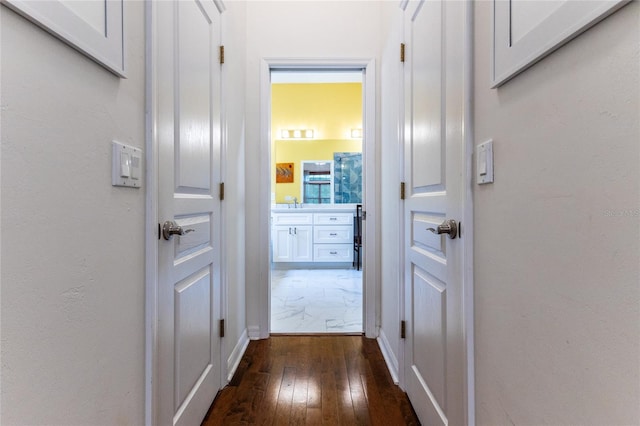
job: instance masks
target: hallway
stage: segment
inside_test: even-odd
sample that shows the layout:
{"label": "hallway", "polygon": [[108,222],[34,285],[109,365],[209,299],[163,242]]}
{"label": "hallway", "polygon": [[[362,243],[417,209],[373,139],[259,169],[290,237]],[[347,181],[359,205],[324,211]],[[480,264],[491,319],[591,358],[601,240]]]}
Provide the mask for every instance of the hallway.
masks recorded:
{"label": "hallway", "polygon": [[359,336],[275,336],[268,339],[251,342],[231,382],[221,390],[202,425],[209,426],[228,424],[296,424],[367,425],[371,424],[390,425],[420,425],[406,396],[392,381],[376,341]]}

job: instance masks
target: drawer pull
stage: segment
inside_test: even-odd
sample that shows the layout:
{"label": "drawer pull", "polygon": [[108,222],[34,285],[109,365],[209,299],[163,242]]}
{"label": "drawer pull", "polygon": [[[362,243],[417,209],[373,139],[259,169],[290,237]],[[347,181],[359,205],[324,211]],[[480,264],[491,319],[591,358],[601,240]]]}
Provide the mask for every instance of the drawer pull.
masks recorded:
{"label": "drawer pull", "polygon": [[330,217],[329,220],[334,221],[338,220],[337,219],[336,217]]}
{"label": "drawer pull", "polygon": [[337,236],[337,233],[330,233],[330,236]]}
{"label": "drawer pull", "polygon": [[333,255],[337,255],[338,254],[337,251],[331,251],[330,254]]}

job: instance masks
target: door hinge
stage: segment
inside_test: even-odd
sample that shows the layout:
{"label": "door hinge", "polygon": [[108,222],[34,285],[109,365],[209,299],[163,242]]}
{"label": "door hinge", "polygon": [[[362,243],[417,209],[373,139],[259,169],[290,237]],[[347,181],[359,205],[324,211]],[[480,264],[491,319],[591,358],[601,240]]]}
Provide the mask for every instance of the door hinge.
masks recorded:
{"label": "door hinge", "polygon": [[224,319],[220,319],[219,328],[219,336],[222,337],[220,338],[225,337],[225,321]]}
{"label": "door hinge", "polygon": [[406,44],[402,43],[400,45],[400,60],[403,64],[405,61],[405,45]]}
{"label": "door hinge", "polygon": [[367,217],[366,211],[362,211],[362,220],[366,220],[366,215]]}
{"label": "door hinge", "polygon": [[400,337],[403,339],[407,338],[406,337],[406,321],[404,320],[402,320],[400,326]]}
{"label": "door hinge", "polygon": [[220,64],[224,64],[225,62],[225,48],[222,44],[220,47],[219,45],[219,60]]}
{"label": "door hinge", "polygon": [[403,200],[405,199],[405,182],[401,182],[400,185],[400,199]]}
{"label": "door hinge", "polygon": [[225,193],[224,190],[224,182],[221,182],[219,186],[219,198],[221,201],[224,200]]}

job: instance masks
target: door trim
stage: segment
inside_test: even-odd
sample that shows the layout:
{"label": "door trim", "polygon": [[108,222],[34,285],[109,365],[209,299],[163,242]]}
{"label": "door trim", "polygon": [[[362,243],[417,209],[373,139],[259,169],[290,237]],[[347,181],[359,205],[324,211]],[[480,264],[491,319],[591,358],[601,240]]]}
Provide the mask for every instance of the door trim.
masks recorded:
{"label": "door trim", "polygon": [[[365,226],[365,251],[367,255],[363,268],[363,299],[364,330],[366,337],[377,338],[380,323],[379,276],[378,270],[379,260],[379,225],[377,217],[379,209],[377,191],[378,177],[376,173],[377,152],[378,142],[376,128],[376,66],[374,58],[334,59],[263,58],[261,62],[260,79],[260,157],[260,191],[259,218],[268,218],[270,214],[271,157],[270,146],[271,125],[270,108],[271,99],[270,74],[271,69],[364,69],[363,88],[364,101],[363,106],[363,121],[364,139],[367,144],[364,161],[365,165],[364,196],[363,204],[367,215],[367,226]],[[259,220],[259,242],[260,256],[259,269],[261,278],[259,287],[260,307],[258,329],[249,326],[250,339],[262,339],[270,336],[270,266],[269,262],[270,244],[270,224],[265,220]]]}
{"label": "door trim", "polygon": [[[154,2],[145,2],[145,136],[145,185],[145,196],[146,200],[145,215],[145,347],[144,364],[145,375],[144,384],[145,391],[144,421],[146,426],[159,424],[157,416],[159,391],[156,378],[158,369],[158,337],[157,333],[158,317],[158,240],[160,236],[158,226],[160,222],[158,215],[158,187],[159,177],[158,173],[157,90],[156,85],[157,81],[155,47],[155,41],[158,29],[154,16]],[[226,164],[226,138],[224,118],[224,71],[221,70],[220,80],[221,88],[221,142],[220,165]],[[226,302],[227,288],[226,273],[221,250],[220,266],[221,270],[220,279],[221,315],[226,315]],[[225,382],[227,362],[222,362],[225,345],[223,339],[220,343],[220,379]],[[226,7],[222,0],[212,0],[221,15],[221,24]],[[221,233],[220,248],[225,246],[226,233]],[[221,208],[221,229],[224,229],[224,208]],[[221,182],[225,180],[225,169],[221,166],[220,173]],[[223,35],[221,26],[221,40]]]}

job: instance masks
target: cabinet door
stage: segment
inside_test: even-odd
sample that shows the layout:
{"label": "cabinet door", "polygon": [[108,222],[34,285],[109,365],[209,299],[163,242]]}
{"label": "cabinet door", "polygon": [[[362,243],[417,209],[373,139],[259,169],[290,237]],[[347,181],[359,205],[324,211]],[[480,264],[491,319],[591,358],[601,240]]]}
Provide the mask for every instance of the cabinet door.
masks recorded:
{"label": "cabinet door", "polygon": [[293,228],[293,261],[298,262],[309,262],[313,260],[313,243],[312,234],[313,226],[297,226]]}
{"label": "cabinet door", "polygon": [[293,227],[287,226],[274,226],[272,230],[273,256],[273,262],[289,262],[293,261]]}

